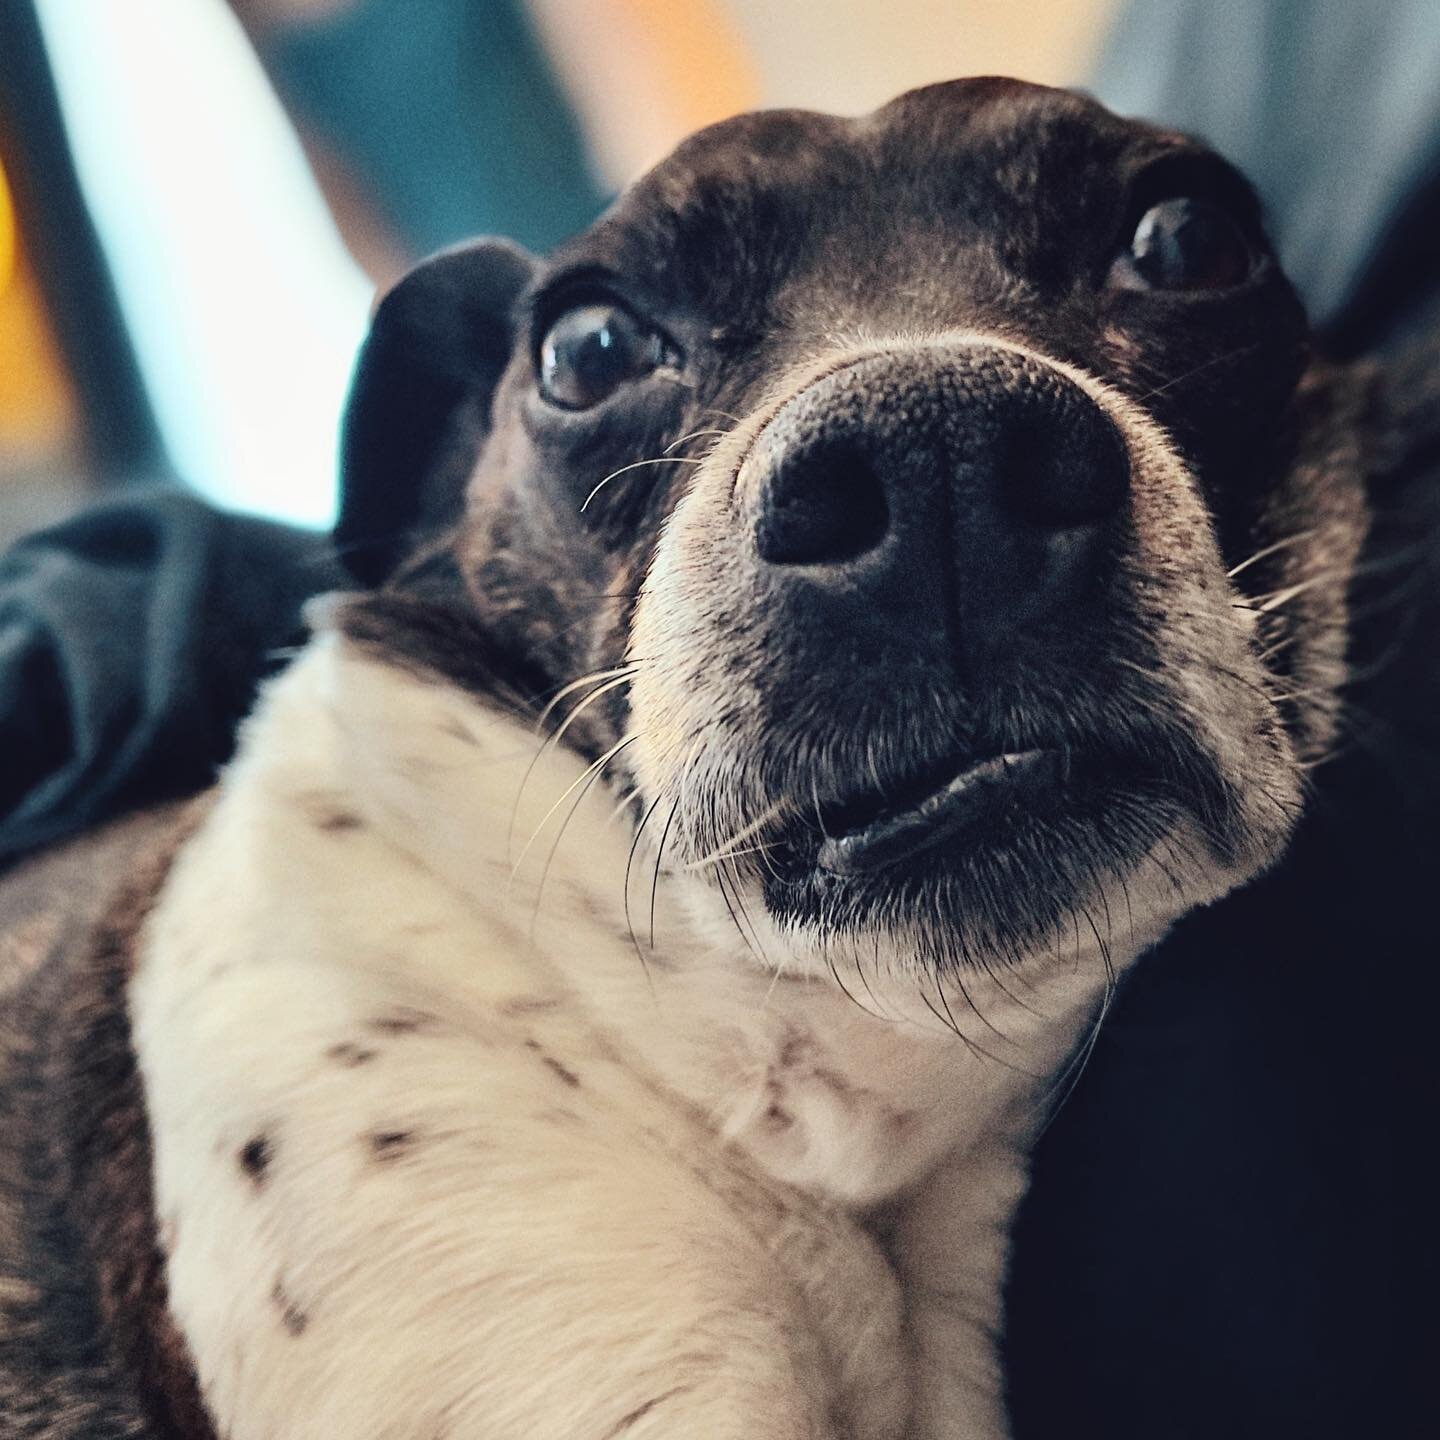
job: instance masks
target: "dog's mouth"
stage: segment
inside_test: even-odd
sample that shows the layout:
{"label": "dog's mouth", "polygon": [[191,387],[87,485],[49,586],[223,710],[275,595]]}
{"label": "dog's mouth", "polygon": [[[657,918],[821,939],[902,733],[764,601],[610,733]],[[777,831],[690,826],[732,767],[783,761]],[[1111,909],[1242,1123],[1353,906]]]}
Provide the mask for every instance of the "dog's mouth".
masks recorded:
{"label": "dog's mouth", "polygon": [[839,877],[868,875],[894,867],[936,847],[958,842],[994,823],[1002,822],[1007,811],[1042,808],[1062,794],[1070,774],[1070,751],[1059,748],[1037,748],[997,754],[983,760],[943,761],[899,790],[820,808],[824,836],[816,854],[816,868]]}
{"label": "dog's mouth", "polygon": [[[988,874],[994,861],[1008,869],[1010,855],[1035,853],[1033,846],[1075,848],[1082,834],[1105,831],[1114,842],[1118,828],[1131,830],[1136,841],[1149,836],[1153,822],[1187,811],[1209,831],[1218,812],[1219,800],[1205,780],[1205,770],[1173,736],[1168,746],[1158,733],[1149,746],[1065,737],[1027,739],[1018,744],[968,744],[896,777],[857,777],[790,809],[790,817],[770,832],[770,876],[832,896],[852,891],[877,896],[911,892],[916,881]],[[1097,842],[1093,856],[1075,855],[1077,868],[1111,848]],[[1146,821],[1119,820],[1145,811]]]}
{"label": "dog's mouth", "polygon": [[862,947],[895,936],[921,967],[945,967],[977,954],[1010,956],[1070,941],[1077,918],[1093,913],[1103,934],[1113,885],[1120,886],[1129,918],[1129,876],[1152,863],[1159,905],[1189,886],[1208,894],[1212,878],[1233,873],[1249,858],[1248,834],[1235,825],[1236,794],[1212,759],[1183,728],[1134,719],[1123,734],[1104,734],[1064,719],[1024,726],[1013,714],[992,728],[985,716],[954,720],[953,738],[922,756],[904,757],[903,731],[850,734],[845,752],[776,741],[768,750],[772,769],[754,789],[765,796],[747,819],[734,802],[735,760],[715,754],[691,771],[666,830],[672,852],[714,890],[745,934],[753,923],[745,901],[753,894],[781,933],[804,937],[804,943]]}

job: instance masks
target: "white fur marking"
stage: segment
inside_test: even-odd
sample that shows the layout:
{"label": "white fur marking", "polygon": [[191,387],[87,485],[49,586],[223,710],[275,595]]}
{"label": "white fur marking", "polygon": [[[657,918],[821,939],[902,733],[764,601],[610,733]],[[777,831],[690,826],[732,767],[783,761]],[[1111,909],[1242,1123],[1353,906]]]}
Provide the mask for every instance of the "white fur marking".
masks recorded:
{"label": "white fur marking", "polygon": [[[629,1436],[830,1437],[841,1414],[855,1440],[1002,1434],[991,1337],[977,1331],[919,1347],[946,1371],[919,1384],[920,1428],[905,1429],[911,1398],[897,1284],[870,1239],[844,1212],[910,1191],[922,1198],[901,1279],[938,1275],[925,1245],[969,1257],[958,1278],[976,1315],[998,1306],[1005,1226],[1024,1171],[1019,1158],[1048,1082],[1087,1024],[1104,982],[1098,957],[1078,946],[1074,964],[1047,967],[1018,1001],[989,986],[982,997],[998,1064],[958,1040],[901,984],[872,993],[879,1015],[856,1006],[803,957],[778,981],[740,952],[732,929],[697,921],[687,884],[664,883],[652,990],[624,932],[621,894],[628,844],[598,793],[585,793],[562,837],[537,913],[536,891],[558,816],[544,817],[583,767],[551,750],[526,785],[516,834],[541,833],[514,877],[504,855],[510,817],[538,740],[460,693],[366,659],[327,636],[269,689],[208,824],[183,853],[149,929],[131,1003],[154,1136],[158,1209],[179,1221],[168,1273],[173,1307],[219,1429],[236,1440],[417,1435],[606,1437],[637,1411]],[[940,1202],[921,1183],[944,1163],[963,1175],[970,1200],[942,1226],[922,1223]],[[326,803],[360,823],[322,824]]]}

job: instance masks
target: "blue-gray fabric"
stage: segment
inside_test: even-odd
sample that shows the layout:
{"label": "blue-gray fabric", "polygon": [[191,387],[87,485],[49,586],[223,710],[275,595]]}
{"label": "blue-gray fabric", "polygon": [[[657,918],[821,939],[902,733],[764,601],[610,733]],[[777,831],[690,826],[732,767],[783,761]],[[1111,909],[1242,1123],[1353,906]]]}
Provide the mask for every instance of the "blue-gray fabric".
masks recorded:
{"label": "blue-gray fabric", "polygon": [[328,143],[361,182],[394,232],[416,257],[478,234],[503,235],[537,251],[546,251],[592,222],[604,200],[591,169],[579,125],[518,0],[360,0],[325,20],[268,32],[261,40],[264,62],[289,108]]}
{"label": "blue-gray fabric", "polygon": [[[1341,330],[1348,348],[1381,343],[1396,315],[1366,316],[1358,332],[1353,310],[1365,304],[1376,266],[1436,190],[1440,158],[1440,5],[1434,0],[1141,0],[1120,12],[1088,88],[1120,114],[1146,118],[1202,137],[1243,169],[1259,190],[1281,259],[1319,326]],[[1407,280],[1405,299],[1413,305],[1417,289],[1433,291],[1440,268],[1439,239],[1428,245],[1428,273]]]}

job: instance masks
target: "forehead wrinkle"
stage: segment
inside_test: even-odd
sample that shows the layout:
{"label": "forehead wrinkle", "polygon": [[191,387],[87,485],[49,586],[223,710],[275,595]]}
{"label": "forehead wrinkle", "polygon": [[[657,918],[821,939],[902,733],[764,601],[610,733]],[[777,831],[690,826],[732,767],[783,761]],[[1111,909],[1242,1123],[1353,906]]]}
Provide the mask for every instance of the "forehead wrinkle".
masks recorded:
{"label": "forehead wrinkle", "polygon": [[842,147],[829,134],[801,160],[773,169],[748,156],[716,156],[655,171],[614,220],[624,231],[624,248],[636,273],[664,273],[673,287],[700,301],[714,295],[731,311],[783,283],[835,274],[860,297],[866,285],[889,286],[895,273],[926,271],[938,277],[979,255],[981,271],[1008,271],[1010,283],[1024,282],[1031,259],[1056,272],[1077,226],[1089,222],[1097,210],[1114,208],[1120,183],[1113,171],[1119,145],[1106,143],[1098,167],[1093,140],[1075,114],[1063,114],[1038,138],[1020,116],[1008,116],[1003,126],[949,126],[919,138],[903,133],[898,153],[890,127],[856,122]]}

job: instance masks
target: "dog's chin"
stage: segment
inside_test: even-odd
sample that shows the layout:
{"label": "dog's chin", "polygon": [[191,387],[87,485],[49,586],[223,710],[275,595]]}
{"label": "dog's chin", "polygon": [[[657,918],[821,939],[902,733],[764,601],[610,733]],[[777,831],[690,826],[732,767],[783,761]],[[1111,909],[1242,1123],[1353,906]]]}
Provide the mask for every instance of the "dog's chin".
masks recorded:
{"label": "dog's chin", "polygon": [[[767,932],[791,954],[827,961],[841,955],[864,970],[866,956],[922,974],[960,973],[1094,950],[1107,961],[1145,947],[1186,911],[1215,900],[1265,867],[1279,851],[1283,836],[1226,832],[1214,794],[1183,786],[1125,755],[1037,748],[936,766],[902,795],[858,787],[853,798],[811,803],[759,830],[721,866],[707,866],[710,885],[743,934]],[[764,926],[757,924],[752,897],[763,911]]]}

